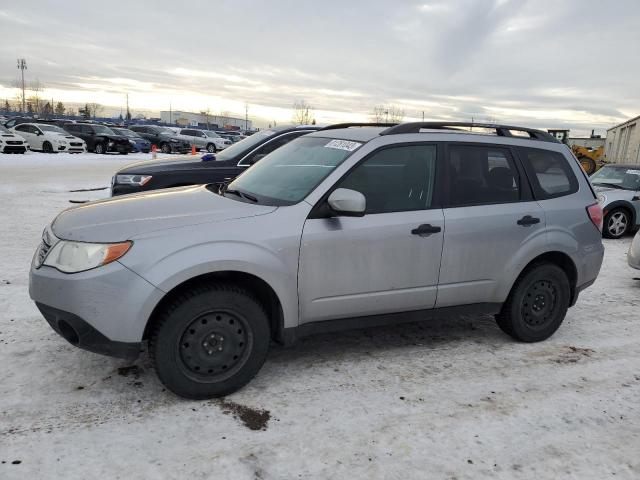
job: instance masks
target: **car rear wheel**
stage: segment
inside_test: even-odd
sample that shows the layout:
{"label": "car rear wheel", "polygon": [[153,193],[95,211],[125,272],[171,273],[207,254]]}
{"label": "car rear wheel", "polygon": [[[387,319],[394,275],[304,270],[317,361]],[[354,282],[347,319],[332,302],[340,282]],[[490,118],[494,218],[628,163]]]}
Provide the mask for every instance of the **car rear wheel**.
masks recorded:
{"label": "car rear wheel", "polygon": [[97,154],[103,154],[106,152],[106,148],[104,144],[105,143],[97,143],[94,148],[94,152]]}
{"label": "car rear wheel", "polygon": [[215,144],[208,144],[206,148],[207,152],[210,153],[216,153],[217,151]]}
{"label": "car rear wheel", "polygon": [[42,147],[44,153],[53,153],[54,151],[51,143],[47,141],[44,141]]}
{"label": "car rear wheel", "polygon": [[559,267],[553,264],[537,264],[523,272],[514,285],[501,311],[496,317],[497,324],[502,330],[516,340],[524,342],[535,342],[544,340],[551,336],[559,327],[563,321],[570,303],[570,284],[566,273]]}
{"label": "car rear wheel", "polygon": [[618,208],[611,211],[605,216],[604,223],[603,233],[605,237],[615,239],[621,238],[623,236],[629,231],[630,225],[630,217],[628,213],[625,209]]}
{"label": "car rear wheel", "polygon": [[171,153],[171,147],[168,143],[164,143],[162,144],[161,145],[161,152],[163,153],[167,153],[167,154]]}
{"label": "car rear wheel", "polygon": [[150,352],[157,374],[164,385],[173,392],[183,397],[195,399],[202,399],[227,395],[241,388],[255,376],[265,361],[270,341],[269,323],[264,308],[250,293],[234,285],[211,283],[192,288],[170,301],[162,311],[151,333]]}

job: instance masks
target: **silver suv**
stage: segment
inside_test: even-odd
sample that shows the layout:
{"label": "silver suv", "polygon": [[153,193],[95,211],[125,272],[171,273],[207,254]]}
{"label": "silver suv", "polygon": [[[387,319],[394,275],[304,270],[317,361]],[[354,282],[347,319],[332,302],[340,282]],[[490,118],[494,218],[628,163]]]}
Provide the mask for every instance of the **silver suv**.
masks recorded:
{"label": "silver suv", "polygon": [[221,190],[207,185],[175,188],[103,200],[65,210],[45,230],[30,271],[30,295],[50,325],[72,344],[95,352],[122,357],[136,357],[145,339],[159,378],[172,392],[195,399],[229,394],[249,382],[264,363],[271,340],[286,344],[312,333],[426,319],[463,313],[494,314],[499,328],[518,341],[533,342],[546,339],[556,331],[581,291],[595,281],[604,255],[601,240],[602,212],[590,183],[568,148],[544,132],[514,127],[453,123],[407,123],[384,128],[350,124],[329,127],[299,138],[274,151]]}
{"label": "silver suv", "polygon": [[177,133],[177,137],[188,142],[191,145],[195,145],[198,150],[205,149],[210,153],[214,153],[224,149],[232,144],[232,141],[221,137],[215,132],[206,130],[202,130],[191,128],[186,129],[182,129]]}

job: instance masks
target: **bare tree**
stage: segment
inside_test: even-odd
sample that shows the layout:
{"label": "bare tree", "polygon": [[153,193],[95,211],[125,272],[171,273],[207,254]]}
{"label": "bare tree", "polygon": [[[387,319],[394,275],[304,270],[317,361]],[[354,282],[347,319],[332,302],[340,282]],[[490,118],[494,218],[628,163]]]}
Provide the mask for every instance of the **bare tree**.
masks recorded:
{"label": "bare tree", "polygon": [[206,110],[202,111],[199,113],[205,117],[205,121],[207,126],[207,130],[211,129],[210,128],[210,121],[211,115],[210,110],[208,107]]}
{"label": "bare tree", "polygon": [[230,115],[228,111],[222,111],[220,115],[223,123],[222,127],[225,127],[229,122]]}
{"label": "bare tree", "polygon": [[383,105],[375,106],[370,117],[370,121],[374,123],[400,123],[403,119],[405,115],[405,111],[398,106],[391,104],[393,105]]}
{"label": "bare tree", "polygon": [[103,106],[97,103],[90,103],[85,106],[88,108],[88,112],[89,116],[95,118],[99,116],[104,110]]}
{"label": "bare tree", "polygon": [[31,82],[28,89],[33,94],[27,100],[31,102],[34,113],[39,114],[43,113],[42,109],[44,105],[40,98],[42,93],[45,88],[44,84],[37,78]]}
{"label": "bare tree", "polygon": [[11,107],[8,100],[5,100],[4,105],[4,112],[6,113],[11,112]]}
{"label": "bare tree", "polygon": [[303,100],[294,102],[293,107],[292,119],[295,124],[302,125],[308,125],[312,123],[313,119],[313,108]]}

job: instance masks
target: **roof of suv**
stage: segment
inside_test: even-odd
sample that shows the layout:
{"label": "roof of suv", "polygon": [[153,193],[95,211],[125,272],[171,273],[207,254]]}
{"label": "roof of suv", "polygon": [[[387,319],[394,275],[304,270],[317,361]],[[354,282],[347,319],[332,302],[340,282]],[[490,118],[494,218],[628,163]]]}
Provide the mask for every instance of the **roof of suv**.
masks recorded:
{"label": "roof of suv", "polygon": [[[332,138],[344,139],[365,142],[369,141],[379,136],[416,133],[441,133],[479,135],[539,141],[551,143],[562,143],[550,134],[541,130],[505,125],[472,123],[468,122],[408,122],[399,124],[372,124],[360,123],[331,125],[308,135],[321,137],[328,136]],[[473,131],[474,127],[481,130]],[[330,129],[330,135],[327,134]]]}

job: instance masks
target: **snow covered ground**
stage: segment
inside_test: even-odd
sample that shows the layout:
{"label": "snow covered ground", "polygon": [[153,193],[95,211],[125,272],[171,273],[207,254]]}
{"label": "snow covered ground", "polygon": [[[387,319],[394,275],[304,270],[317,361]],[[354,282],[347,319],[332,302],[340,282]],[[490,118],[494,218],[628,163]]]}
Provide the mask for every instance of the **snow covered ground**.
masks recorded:
{"label": "snow covered ground", "polygon": [[559,331],[547,342],[529,345],[515,343],[500,332],[490,317],[469,317],[307,338],[291,349],[274,348],[261,372],[246,388],[222,401],[185,401],[163,390],[145,355],[133,364],[75,349],[50,329],[27,296],[28,266],[44,225],[71,201],[106,197],[108,190],[69,192],[73,190],[107,187],[116,168],[149,155],[112,156],[27,154],[23,156],[0,155],[0,404],[0,479],[102,478],[343,479],[399,479],[640,478],[640,280],[640,272],[628,268],[625,255],[631,238],[606,242],[605,262],[597,284],[585,291]]}

